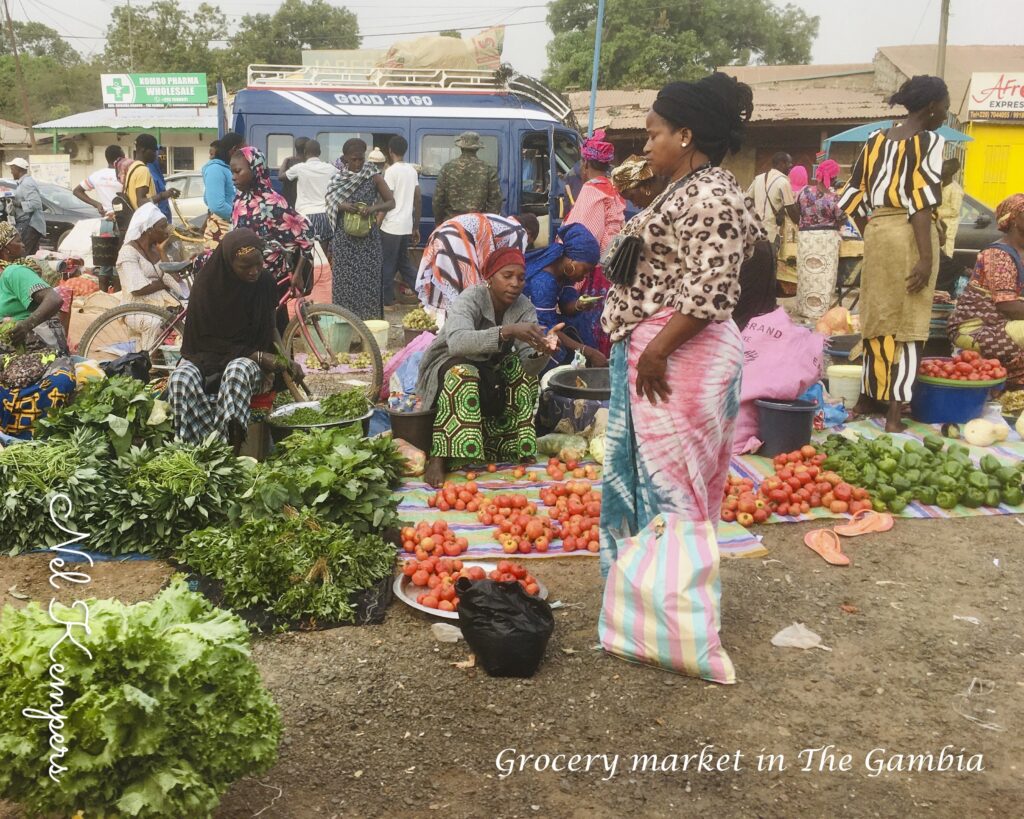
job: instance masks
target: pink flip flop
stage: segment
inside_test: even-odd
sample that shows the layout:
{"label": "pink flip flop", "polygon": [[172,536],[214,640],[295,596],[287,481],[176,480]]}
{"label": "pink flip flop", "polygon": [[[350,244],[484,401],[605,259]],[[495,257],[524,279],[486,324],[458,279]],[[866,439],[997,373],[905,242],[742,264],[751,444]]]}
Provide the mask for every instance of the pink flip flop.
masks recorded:
{"label": "pink flip flop", "polygon": [[892,529],[894,525],[894,516],[889,513],[879,513],[872,510],[862,510],[850,518],[848,523],[836,526],[833,530],[836,534],[846,537],[853,537],[871,533],[879,533],[886,532]]}
{"label": "pink flip flop", "polygon": [[838,566],[849,566],[851,562],[849,557],[843,554],[839,538],[831,529],[816,529],[807,533],[804,538],[805,544],[831,565]]}

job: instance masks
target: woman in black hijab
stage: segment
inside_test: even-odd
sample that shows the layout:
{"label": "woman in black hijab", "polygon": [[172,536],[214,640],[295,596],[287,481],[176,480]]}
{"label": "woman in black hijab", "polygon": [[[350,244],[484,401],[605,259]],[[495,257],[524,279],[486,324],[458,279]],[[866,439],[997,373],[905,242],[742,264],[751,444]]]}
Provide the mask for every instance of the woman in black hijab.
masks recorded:
{"label": "woman in black hijab", "polygon": [[259,388],[265,376],[280,372],[287,366],[274,352],[277,335],[275,326],[276,286],[272,275],[264,269],[262,240],[251,230],[237,229],[227,233],[199,272],[190,298],[182,345],[182,360],[169,379],[170,402],[174,413],[177,438],[188,443],[199,443],[212,433],[235,445],[244,441],[252,396]]}

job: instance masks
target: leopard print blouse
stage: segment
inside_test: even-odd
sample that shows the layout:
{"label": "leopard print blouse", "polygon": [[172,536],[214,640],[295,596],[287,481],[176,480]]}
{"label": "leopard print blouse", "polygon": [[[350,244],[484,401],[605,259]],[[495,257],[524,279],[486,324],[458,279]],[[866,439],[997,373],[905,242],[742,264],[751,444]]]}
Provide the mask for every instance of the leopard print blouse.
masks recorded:
{"label": "leopard print blouse", "polygon": [[752,254],[754,243],[766,237],[762,223],[732,173],[719,167],[711,167],[673,184],[645,210],[629,221],[623,229],[626,234],[640,236],[645,244],[638,261],[636,279],[631,287],[616,285],[609,291],[601,320],[602,327],[614,342],[624,339],[636,324],[668,307],[701,319],[719,322],[729,320],[740,295],[739,274],[741,264]]}

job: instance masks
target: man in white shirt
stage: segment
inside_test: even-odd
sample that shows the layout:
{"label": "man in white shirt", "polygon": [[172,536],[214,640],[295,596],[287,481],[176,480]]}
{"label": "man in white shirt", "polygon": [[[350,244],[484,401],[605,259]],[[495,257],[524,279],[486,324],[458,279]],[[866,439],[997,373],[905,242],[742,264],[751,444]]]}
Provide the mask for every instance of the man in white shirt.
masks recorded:
{"label": "man in white shirt", "polygon": [[419,226],[421,214],[421,200],[417,169],[404,161],[408,146],[407,140],[398,134],[389,140],[388,149],[389,166],[384,173],[384,180],[394,195],[395,207],[387,212],[381,225],[383,292],[383,305],[388,306],[395,304],[395,273],[400,273],[403,281],[410,291],[414,291],[417,269],[409,258],[409,248],[420,241]]}
{"label": "man in white shirt", "polygon": [[326,193],[331,178],[337,171],[334,166],[321,160],[321,144],[316,140],[311,139],[305,144],[304,151],[305,161],[288,167],[285,173],[285,178],[296,182],[296,198],[295,209],[309,221],[312,237],[320,243],[330,264],[330,247],[333,236],[333,230],[326,211]]}
{"label": "man in white shirt", "polygon": [[799,226],[799,211],[788,175],[793,166],[793,161],[790,155],[781,151],[772,157],[772,166],[767,172],[757,175],[747,191],[747,195],[753,198],[755,211],[761,219],[767,233],[767,239],[778,247],[778,239],[783,221],[786,215]]}
{"label": "man in white shirt", "polygon": [[[117,161],[125,156],[123,149],[118,145],[109,145],[104,152],[108,167],[93,172],[77,186],[73,192],[76,197],[97,210],[101,218],[113,219],[112,203],[115,196],[122,191],[122,184],[117,178],[115,167]],[[95,199],[89,196],[86,191],[94,193]]]}
{"label": "man in white shirt", "polygon": [[965,194],[963,187],[956,181],[956,175],[959,171],[961,166],[959,160],[954,157],[945,160],[942,166],[942,202],[937,210],[940,226],[940,240],[943,246],[942,250],[950,259],[954,258],[955,245],[960,223],[961,210]]}

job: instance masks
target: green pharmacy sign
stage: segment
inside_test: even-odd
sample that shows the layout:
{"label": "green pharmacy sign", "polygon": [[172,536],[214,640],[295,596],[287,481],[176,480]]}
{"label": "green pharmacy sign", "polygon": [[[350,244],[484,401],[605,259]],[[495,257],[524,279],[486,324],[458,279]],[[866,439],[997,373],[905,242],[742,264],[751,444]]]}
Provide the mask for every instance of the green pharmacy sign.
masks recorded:
{"label": "green pharmacy sign", "polygon": [[104,107],[182,107],[205,106],[208,101],[206,73],[191,74],[101,74],[101,88]]}

